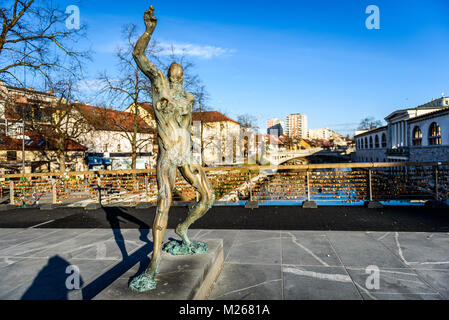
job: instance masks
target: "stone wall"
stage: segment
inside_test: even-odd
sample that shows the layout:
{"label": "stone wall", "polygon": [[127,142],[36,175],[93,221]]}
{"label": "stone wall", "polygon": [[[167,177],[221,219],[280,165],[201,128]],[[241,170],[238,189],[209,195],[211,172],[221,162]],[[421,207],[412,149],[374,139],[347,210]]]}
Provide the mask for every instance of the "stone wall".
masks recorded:
{"label": "stone wall", "polygon": [[386,160],[386,153],[385,155],[386,149],[384,148],[379,148],[375,149],[365,149],[357,150],[355,154],[355,161],[360,162],[385,162]]}
{"label": "stone wall", "polygon": [[423,146],[421,147],[410,147],[410,155],[409,162],[449,162],[449,146]]}

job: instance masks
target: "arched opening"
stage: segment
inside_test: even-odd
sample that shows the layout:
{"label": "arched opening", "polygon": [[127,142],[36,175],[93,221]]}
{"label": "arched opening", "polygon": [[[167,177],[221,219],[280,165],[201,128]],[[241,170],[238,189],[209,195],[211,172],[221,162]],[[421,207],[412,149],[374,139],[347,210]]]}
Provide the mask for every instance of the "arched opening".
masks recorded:
{"label": "arched opening", "polygon": [[387,146],[387,142],[386,135],[384,132],[382,135],[382,148],[386,148]]}
{"label": "arched opening", "polygon": [[435,122],[434,122],[430,125],[429,130],[429,135],[428,142],[429,140],[429,145],[441,145],[442,141],[441,140],[441,129],[439,125]]}
{"label": "arched opening", "polygon": [[413,133],[412,138],[413,136],[412,144],[415,146],[421,146],[422,144],[422,133],[421,129],[417,126],[415,126],[413,130]]}
{"label": "arched opening", "polygon": [[368,149],[368,140],[366,136],[364,140],[365,140],[365,148]]}
{"label": "arched opening", "polygon": [[375,148],[379,148],[380,146],[379,140],[379,136],[377,134],[375,137]]}
{"label": "arched opening", "polygon": [[370,137],[369,144],[370,142],[369,147],[371,149],[373,149],[374,145],[373,144],[373,138],[371,135]]}

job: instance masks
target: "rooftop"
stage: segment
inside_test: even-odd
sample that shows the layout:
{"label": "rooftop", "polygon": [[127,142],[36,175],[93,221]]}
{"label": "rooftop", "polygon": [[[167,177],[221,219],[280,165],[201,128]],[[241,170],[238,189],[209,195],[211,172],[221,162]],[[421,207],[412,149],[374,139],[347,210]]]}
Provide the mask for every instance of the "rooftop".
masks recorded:
{"label": "rooftop", "polygon": [[[57,150],[56,143],[55,139],[46,139],[43,135],[36,132],[30,131],[25,131],[25,136],[30,139],[25,139],[25,150],[30,151],[53,151]],[[0,134],[0,150],[22,150],[22,146],[23,142],[22,139],[19,139],[7,136],[4,134]],[[73,140],[67,139],[65,143],[65,147],[67,151],[86,151],[87,148]],[[44,135],[49,136],[57,136],[57,132],[48,132]]]}
{"label": "rooftop", "polygon": [[[193,112],[192,115],[192,121],[213,122],[233,122],[237,124],[239,124],[240,123],[236,121],[217,111],[205,111],[201,112]],[[150,103],[146,102],[144,103],[139,103],[139,107],[140,106],[146,110],[150,114],[152,118],[155,118],[154,108]]]}
{"label": "rooftop", "polygon": [[[126,131],[130,132],[134,130],[135,120],[134,115],[128,112],[121,111],[80,104],[77,106],[86,120],[91,125],[97,130],[104,131]],[[155,133],[155,131],[141,118],[137,116],[138,133]]]}

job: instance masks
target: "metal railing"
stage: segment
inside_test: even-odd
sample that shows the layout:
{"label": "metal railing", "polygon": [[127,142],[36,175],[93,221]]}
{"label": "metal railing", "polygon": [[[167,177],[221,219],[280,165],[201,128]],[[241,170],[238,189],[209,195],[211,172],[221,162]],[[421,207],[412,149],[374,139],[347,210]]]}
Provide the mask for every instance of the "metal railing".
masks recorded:
{"label": "metal railing", "polygon": [[[204,168],[213,187],[218,201],[226,203],[240,203],[247,200],[271,204],[279,202],[295,203],[309,200],[324,204],[350,204],[368,201],[425,201],[430,199],[443,200],[449,199],[449,162],[443,163],[362,163],[279,166],[251,166]],[[18,206],[31,206],[39,204],[64,204],[72,206],[84,206],[90,203],[99,203],[103,205],[148,203],[155,204],[157,200],[156,170],[121,170],[119,171],[102,171],[0,175],[0,187],[1,197],[11,204]],[[178,174],[172,201],[190,202],[198,200],[198,193]]]}

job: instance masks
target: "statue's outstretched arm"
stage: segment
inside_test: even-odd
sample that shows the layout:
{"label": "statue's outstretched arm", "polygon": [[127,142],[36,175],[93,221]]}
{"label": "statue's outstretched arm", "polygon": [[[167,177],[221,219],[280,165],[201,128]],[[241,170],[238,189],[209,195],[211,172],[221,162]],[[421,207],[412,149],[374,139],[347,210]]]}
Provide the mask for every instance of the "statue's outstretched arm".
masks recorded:
{"label": "statue's outstretched arm", "polygon": [[144,19],[146,27],[146,31],[144,33],[137,42],[133,52],[133,56],[138,66],[142,71],[142,72],[148,76],[153,83],[158,76],[158,70],[154,64],[149,61],[145,54],[145,51],[147,48],[157,24],[157,19],[154,14],[154,7],[150,5],[150,8],[146,11],[144,15]]}

